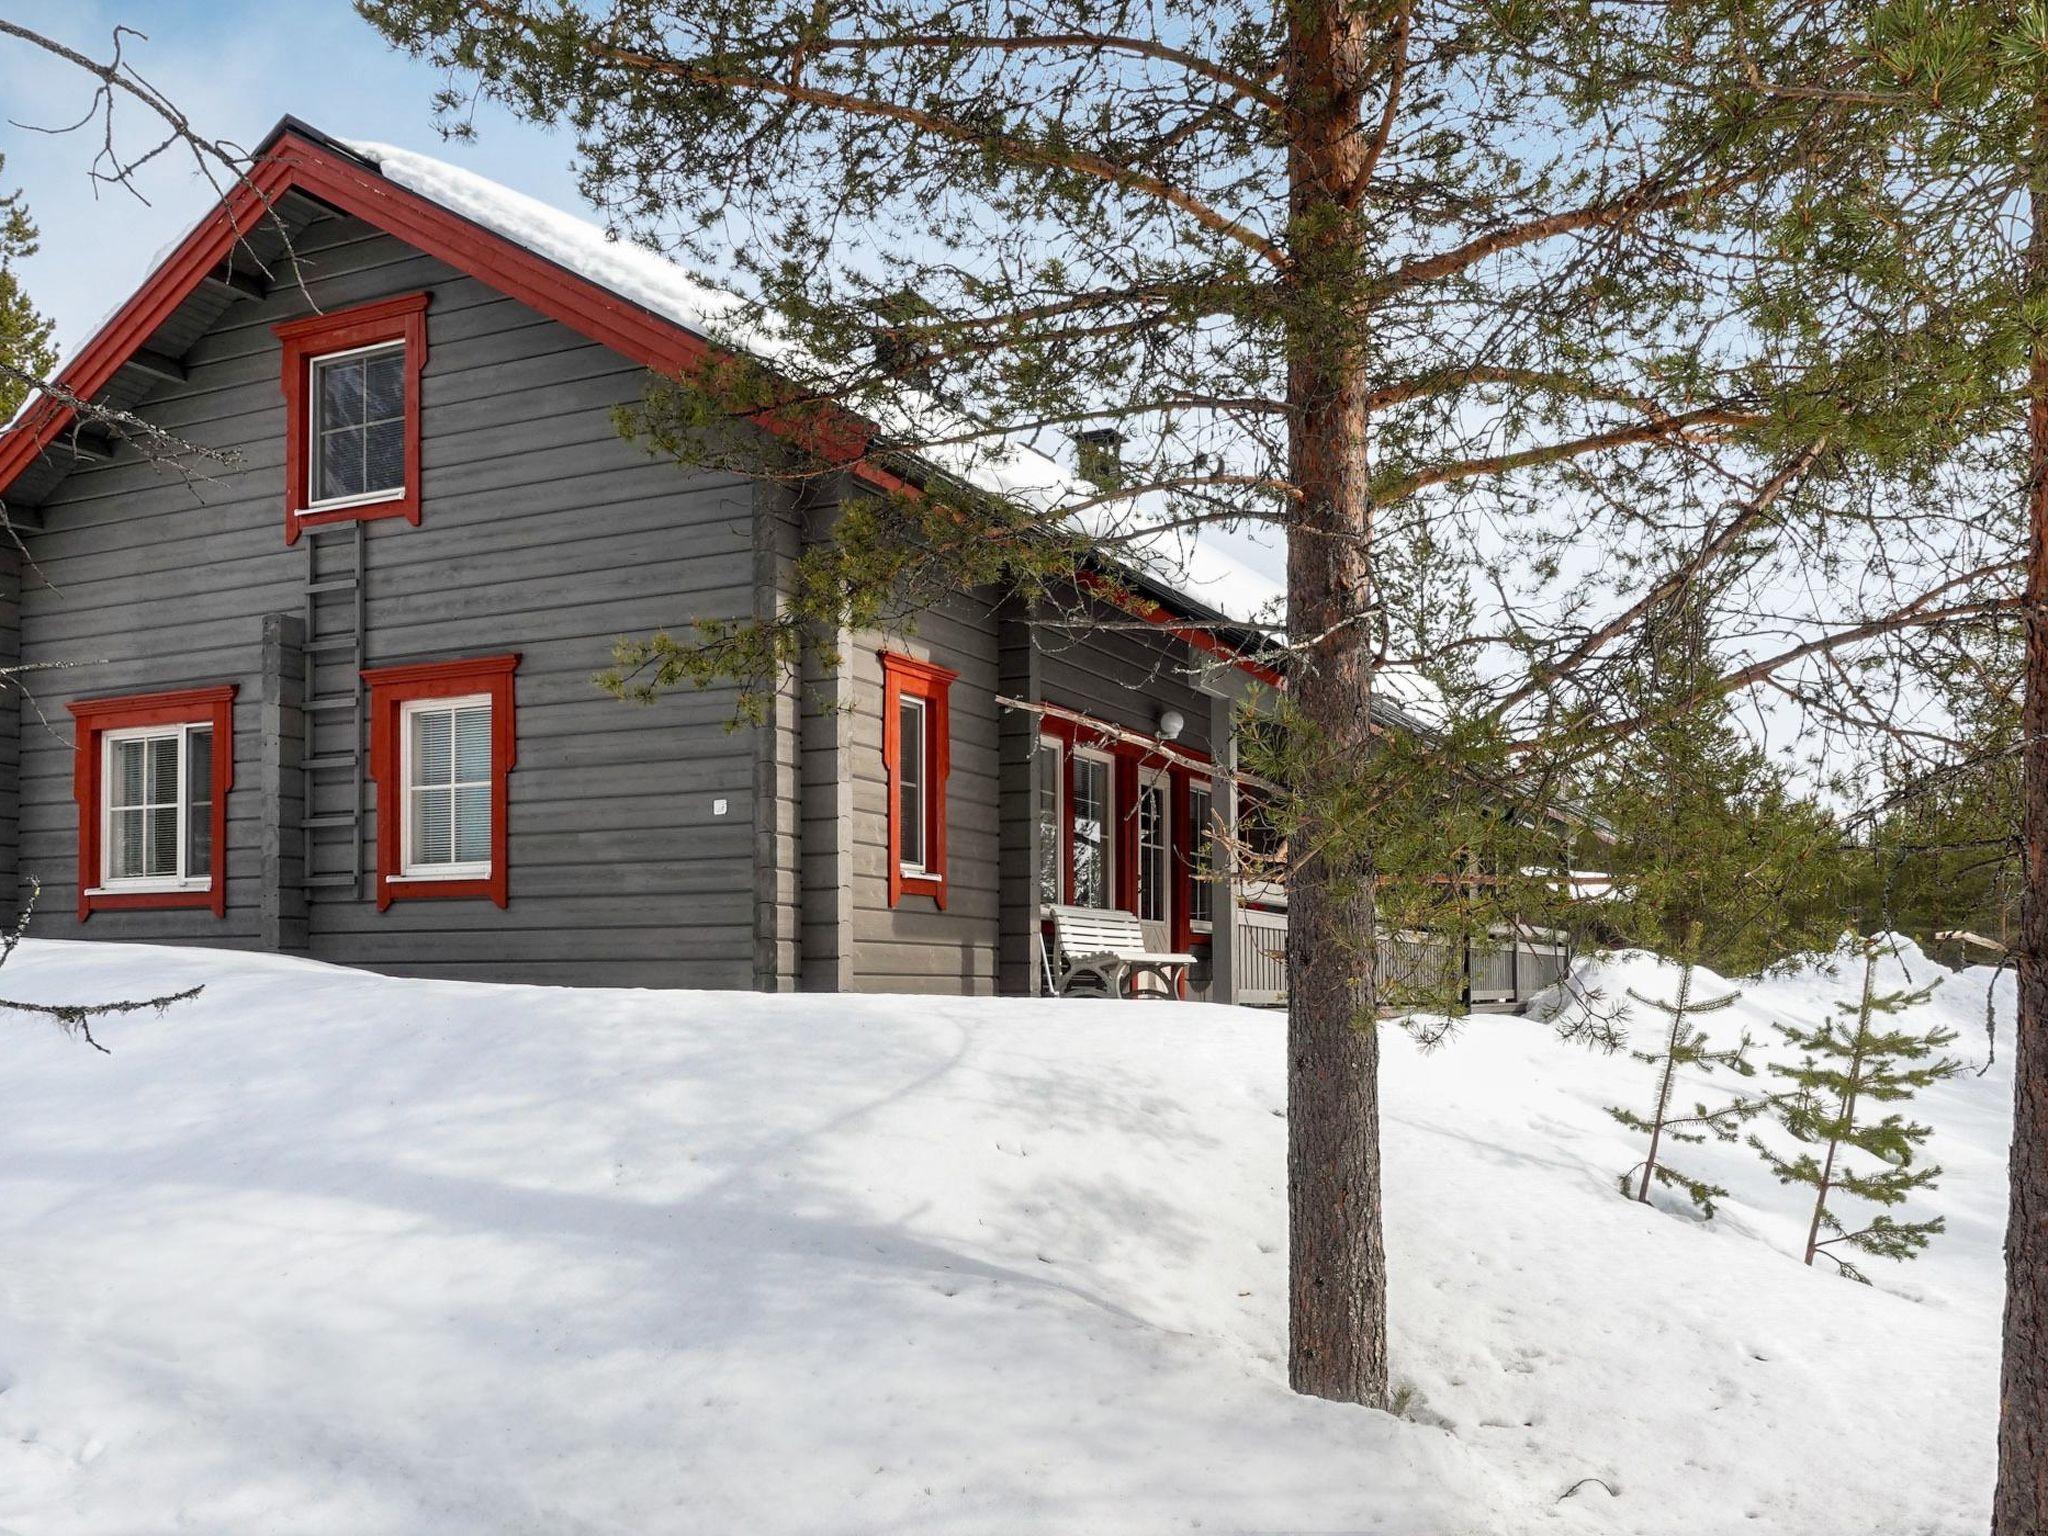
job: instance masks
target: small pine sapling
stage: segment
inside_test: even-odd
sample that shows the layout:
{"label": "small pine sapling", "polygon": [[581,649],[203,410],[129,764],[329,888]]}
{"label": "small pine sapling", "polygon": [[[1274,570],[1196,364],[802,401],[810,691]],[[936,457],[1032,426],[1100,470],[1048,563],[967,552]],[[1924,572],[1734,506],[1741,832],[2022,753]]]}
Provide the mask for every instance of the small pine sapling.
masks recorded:
{"label": "small pine sapling", "polygon": [[1734,1047],[1715,1048],[1694,1020],[1732,1006],[1742,994],[1735,991],[1704,1000],[1693,995],[1697,966],[1689,959],[1681,963],[1678,993],[1674,1002],[1650,998],[1628,988],[1629,999],[1664,1016],[1668,1024],[1659,1049],[1629,1051],[1630,1056],[1656,1070],[1657,1090],[1648,1117],[1623,1107],[1609,1106],[1608,1113],[1625,1127],[1650,1137],[1646,1158],[1620,1175],[1619,1186],[1623,1195],[1648,1204],[1653,1183],[1680,1190],[1710,1219],[1715,1213],[1714,1201],[1727,1195],[1726,1189],[1676,1170],[1665,1160],[1668,1142],[1699,1144],[1711,1135],[1722,1141],[1735,1141],[1741,1125],[1769,1106],[1769,1098],[1738,1096],[1715,1108],[1697,1101],[1689,1113],[1674,1113],[1673,1093],[1680,1069],[1706,1074],[1723,1068],[1745,1078],[1756,1075],[1746,1056],[1752,1042],[1746,1032]]}
{"label": "small pine sapling", "polygon": [[[1943,1218],[1902,1222],[1887,1213],[1917,1191],[1932,1189],[1942,1170],[1936,1165],[1915,1166],[1915,1157],[1932,1130],[1895,1111],[1872,1120],[1872,1107],[1899,1103],[1961,1069],[1957,1061],[1938,1054],[1956,1035],[1939,1027],[1922,1033],[1888,1022],[1928,1000],[1935,986],[1879,993],[1875,984],[1879,941],[1862,940],[1864,965],[1859,1000],[1835,1004],[1835,1015],[1811,1031],[1780,1023],[1780,1034],[1803,1055],[1797,1066],[1774,1065],[1771,1070],[1789,1080],[1793,1089],[1778,1100],[1780,1121],[1796,1140],[1815,1150],[1784,1158],[1753,1134],[1749,1141],[1782,1183],[1805,1185],[1815,1192],[1803,1262],[1812,1265],[1817,1254],[1830,1258],[1848,1279],[1870,1283],[1844,1254],[1854,1253],[1901,1261],[1915,1257],[1944,1226]],[[1863,1201],[1881,1208],[1865,1225],[1851,1230],[1832,1207],[1839,1196]],[[1851,1148],[1874,1160],[1875,1167],[1853,1168],[1844,1157]]]}

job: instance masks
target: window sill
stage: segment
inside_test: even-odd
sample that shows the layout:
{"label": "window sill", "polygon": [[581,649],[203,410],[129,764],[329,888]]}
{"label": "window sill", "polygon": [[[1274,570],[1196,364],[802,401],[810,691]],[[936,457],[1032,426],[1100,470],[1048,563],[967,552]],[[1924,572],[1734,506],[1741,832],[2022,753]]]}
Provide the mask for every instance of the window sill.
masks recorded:
{"label": "window sill", "polygon": [[220,891],[210,882],[197,885],[162,885],[151,887],[89,888],[80,893],[79,914],[81,921],[96,912],[184,909],[210,909],[216,917],[225,917],[224,891]]}
{"label": "window sill", "polygon": [[946,903],[946,882],[944,876],[925,873],[915,873],[907,869],[899,870],[899,896],[929,896],[942,911]]}
{"label": "window sill", "polygon": [[95,898],[135,895],[192,894],[206,895],[212,892],[212,880],[201,881],[137,881],[98,886],[88,889],[85,894]]}
{"label": "window sill", "polygon": [[500,877],[487,872],[482,874],[442,875],[396,875],[379,879],[377,908],[382,911],[395,901],[434,899],[487,899],[502,908],[507,904],[507,893]]}
{"label": "window sill", "polygon": [[405,501],[407,493],[406,488],[402,487],[358,495],[311,502],[298,510],[301,517],[315,517],[323,514],[363,510],[385,504]]}
{"label": "window sill", "polygon": [[429,884],[489,880],[492,871],[489,865],[455,867],[446,871],[411,871],[390,877],[390,884]]}

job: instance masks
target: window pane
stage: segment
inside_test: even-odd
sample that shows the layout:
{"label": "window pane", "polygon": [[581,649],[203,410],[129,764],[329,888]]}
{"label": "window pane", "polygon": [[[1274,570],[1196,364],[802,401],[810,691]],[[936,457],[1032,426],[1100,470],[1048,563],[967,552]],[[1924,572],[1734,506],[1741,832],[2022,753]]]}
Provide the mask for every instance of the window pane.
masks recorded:
{"label": "window pane", "polygon": [[368,427],[364,433],[362,491],[369,492],[401,490],[404,485],[404,426],[402,421],[385,421]]}
{"label": "window pane", "polygon": [[179,790],[178,737],[172,736],[148,739],[147,799],[149,804],[176,806]]}
{"label": "window pane", "polygon": [[411,854],[413,864],[444,864],[452,861],[453,845],[452,812],[452,790],[446,787],[431,787],[412,791],[414,815]]}
{"label": "window pane", "polygon": [[906,781],[900,786],[898,811],[899,821],[899,864],[921,869],[924,865],[924,822],[921,793],[917,785]]}
{"label": "window pane", "polygon": [[1081,906],[1105,908],[1109,905],[1109,849],[1108,836],[1109,765],[1093,759],[1076,757],[1073,766],[1073,847],[1074,903]]}
{"label": "window pane", "polygon": [[446,785],[452,782],[452,752],[453,714],[446,710],[414,712],[411,717],[413,751],[410,782],[415,786]]}
{"label": "window pane", "polygon": [[402,347],[367,356],[364,375],[365,420],[375,422],[402,417],[404,409],[404,372]]}
{"label": "window pane", "polygon": [[464,783],[488,783],[491,775],[491,751],[490,708],[486,705],[464,708],[453,715],[454,780]]}
{"label": "window pane", "polygon": [[212,766],[213,733],[211,728],[188,731],[186,846],[184,874],[189,878],[205,877],[211,873],[212,833]]}
{"label": "window pane", "polygon": [[108,864],[109,877],[115,879],[141,878],[145,873],[145,829],[147,812],[139,808],[131,810],[116,810],[110,818],[112,842]]}
{"label": "window pane", "polygon": [[1062,899],[1060,841],[1064,831],[1059,822],[1062,758],[1061,749],[1057,743],[1042,743],[1038,749],[1038,848],[1040,896],[1044,903],[1059,903]]}
{"label": "window pane", "polygon": [[1193,847],[1191,865],[1190,918],[1197,922],[1213,922],[1214,887],[1209,878],[1213,871],[1212,856],[1214,831],[1211,819],[1211,793],[1204,789],[1190,789],[1190,819]]}
{"label": "window pane", "polygon": [[926,754],[923,705],[920,701],[906,698],[899,701],[897,761],[898,800],[897,810],[899,863],[923,869],[925,862],[925,825],[924,794]]}
{"label": "window pane", "polygon": [[361,425],[364,420],[364,372],[361,358],[351,358],[316,364],[320,418],[317,424],[319,431],[328,431],[336,428]]}
{"label": "window pane", "polygon": [[147,743],[140,738],[115,742],[113,749],[113,767],[110,803],[115,806],[134,806],[144,803],[144,771]]}
{"label": "window pane", "polygon": [[145,814],[148,818],[144,873],[151,877],[171,877],[177,874],[178,832],[178,812],[175,804],[150,808]]}
{"label": "window pane", "polygon": [[364,436],[361,428],[321,433],[316,440],[317,463],[315,499],[328,500],[361,494],[364,488],[363,468]]}
{"label": "window pane", "polygon": [[1165,785],[1153,783],[1141,786],[1139,800],[1139,819],[1140,855],[1138,871],[1140,917],[1149,921],[1166,921],[1169,912],[1168,889],[1168,864],[1169,836],[1167,826],[1168,791]]}
{"label": "window pane", "polygon": [[490,821],[490,788],[487,783],[461,786],[453,791],[455,808],[454,861],[460,863],[487,863],[491,856]]}

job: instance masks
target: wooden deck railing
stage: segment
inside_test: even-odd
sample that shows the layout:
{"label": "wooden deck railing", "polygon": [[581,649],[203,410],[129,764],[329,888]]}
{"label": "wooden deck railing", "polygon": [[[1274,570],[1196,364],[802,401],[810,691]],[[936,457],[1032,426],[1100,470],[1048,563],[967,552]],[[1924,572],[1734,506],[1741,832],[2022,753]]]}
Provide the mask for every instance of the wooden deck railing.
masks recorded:
{"label": "wooden deck railing", "polygon": [[[1570,964],[1570,947],[1564,935],[1546,929],[1492,929],[1488,941],[1466,944],[1417,933],[1400,933],[1383,941],[1377,963],[1381,984],[1437,993],[1457,991],[1467,1007],[1494,1008],[1518,1006],[1562,978]],[[1238,1001],[1251,1005],[1279,1005],[1287,1000],[1285,957],[1288,918],[1285,912],[1246,908],[1238,911],[1235,956]]]}

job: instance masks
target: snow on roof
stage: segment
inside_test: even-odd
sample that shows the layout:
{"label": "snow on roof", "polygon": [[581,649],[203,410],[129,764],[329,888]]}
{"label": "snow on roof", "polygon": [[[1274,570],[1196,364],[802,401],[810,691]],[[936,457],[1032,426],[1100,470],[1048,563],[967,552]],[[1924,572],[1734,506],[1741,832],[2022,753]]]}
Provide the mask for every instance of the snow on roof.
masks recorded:
{"label": "snow on roof", "polygon": [[[795,339],[762,321],[746,301],[703,281],[669,258],[611,234],[597,224],[470,171],[415,151],[373,141],[341,141],[347,149],[376,166],[387,179],[684,328],[801,376],[823,371]],[[1284,588],[1216,546],[1182,532],[1147,531],[1160,510],[1141,506],[1119,510],[1113,527],[1104,519],[1092,531],[1116,536],[1118,561],[1205,611],[1246,627],[1284,621]],[[1096,488],[1023,442],[984,442],[925,447],[917,455],[941,471],[981,490],[1056,512],[1062,504],[1090,500]],[[913,437],[946,411],[938,402],[910,393],[903,402],[902,420],[882,425]]]}

